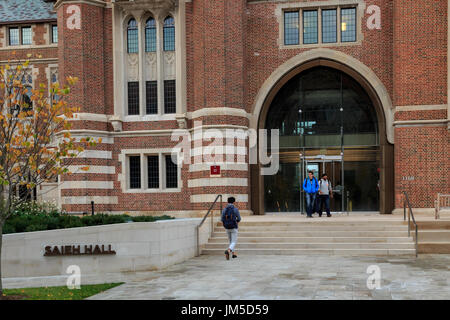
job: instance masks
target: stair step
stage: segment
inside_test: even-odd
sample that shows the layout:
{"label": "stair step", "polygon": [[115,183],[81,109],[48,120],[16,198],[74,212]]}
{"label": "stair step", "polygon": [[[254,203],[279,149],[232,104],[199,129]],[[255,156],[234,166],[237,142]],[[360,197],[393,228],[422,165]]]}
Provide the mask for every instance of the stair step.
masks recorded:
{"label": "stair step", "polygon": [[[305,226],[239,226],[239,232],[254,232],[258,231],[262,232],[267,231],[407,231],[407,226],[356,226],[352,227],[346,226],[318,226],[309,225]],[[213,230],[218,232],[226,230],[222,227],[217,227]]]}
{"label": "stair step", "polygon": [[[415,256],[415,249],[241,249],[236,253],[240,256],[251,255],[309,255],[314,254],[337,255],[379,256],[393,255],[395,256],[402,255],[406,255]],[[210,255],[224,255],[224,249],[203,249],[201,254]]]}
{"label": "stair step", "polygon": [[[239,231],[239,237],[245,236],[248,237],[312,237],[322,237],[326,236],[331,237],[341,237],[345,236],[350,237],[408,237],[408,231],[332,231],[327,231],[265,231],[263,232],[259,231],[245,232]],[[214,231],[212,235],[214,237],[227,237],[227,233],[224,230],[220,231]]]}
{"label": "stair step", "polygon": [[[415,247],[414,242],[404,243],[314,243],[310,242],[306,243],[249,243],[237,242],[236,249],[283,249],[312,249],[316,248],[321,249],[414,249]],[[229,242],[223,242],[221,243],[209,243],[205,245],[205,249],[214,249],[227,248]]]}
{"label": "stair step", "polygon": [[[418,237],[420,242],[450,242],[450,230],[420,230],[419,228],[418,233],[419,231]],[[411,234],[414,235],[414,233]]]}
{"label": "stair step", "polygon": [[[330,220],[322,220],[325,218],[317,218],[317,220],[314,219],[302,221],[269,221],[253,222],[241,221],[239,224],[240,227],[243,226],[293,226],[317,225],[318,226],[345,226],[349,227],[360,226],[407,226],[407,222],[403,221],[372,221],[350,222]],[[220,221],[215,224],[218,227],[224,227]]]}
{"label": "stair step", "polygon": [[[286,243],[284,242],[293,243],[404,243],[408,242],[413,241],[413,237],[251,237],[243,236],[241,233],[238,237],[238,242],[247,243]],[[228,237],[214,237],[210,239],[210,243],[223,243],[228,241]]]}

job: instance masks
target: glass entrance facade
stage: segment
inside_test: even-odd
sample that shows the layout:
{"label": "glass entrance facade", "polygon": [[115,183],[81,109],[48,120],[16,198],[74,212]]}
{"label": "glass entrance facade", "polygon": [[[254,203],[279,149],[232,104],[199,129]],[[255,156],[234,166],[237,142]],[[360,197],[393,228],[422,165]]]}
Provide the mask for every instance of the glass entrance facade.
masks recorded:
{"label": "glass entrance facade", "polygon": [[313,170],[318,178],[326,172],[336,192],[334,198],[331,202],[332,211],[379,211],[379,169],[380,155],[378,125],[376,111],[368,95],[358,82],[343,72],[332,68],[319,66],[303,72],[288,81],[279,91],[272,102],[266,120],[265,129],[280,129],[280,169],[277,175],[264,177],[265,202],[265,212],[305,212],[304,195],[301,189],[301,184],[308,170]]}

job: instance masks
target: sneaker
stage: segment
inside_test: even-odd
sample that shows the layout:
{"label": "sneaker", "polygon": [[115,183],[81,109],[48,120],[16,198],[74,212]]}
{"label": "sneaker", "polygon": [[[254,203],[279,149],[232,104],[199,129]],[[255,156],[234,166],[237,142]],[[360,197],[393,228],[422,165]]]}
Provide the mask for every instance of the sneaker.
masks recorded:
{"label": "sneaker", "polygon": [[237,258],[237,256],[233,251],[232,258]]}
{"label": "sneaker", "polygon": [[226,250],[225,253],[226,259],[229,260],[230,256],[230,250]]}
{"label": "sneaker", "polygon": [[331,214],[327,214],[327,217],[331,217],[332,215]]}
{"label": "sneaker", "polygon": [[312,215],[307,215],[307,218],[313,218]]}

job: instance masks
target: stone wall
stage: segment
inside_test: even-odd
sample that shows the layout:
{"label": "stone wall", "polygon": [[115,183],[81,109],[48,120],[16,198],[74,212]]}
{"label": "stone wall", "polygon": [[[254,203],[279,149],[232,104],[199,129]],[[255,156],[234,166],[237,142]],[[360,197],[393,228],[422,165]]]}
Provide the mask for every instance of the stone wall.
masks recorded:
{"label": "stone wall", "polygon": [[[81,270],[81,276],[106,273],[143,271],[160,269],[186,260],[195,256],[197,252],[197,243],[196,226],[200,223],[200,219],[195,218],[191,219],[181,219],[152,222],[143,222],[108,225],[45,231],[11,234],[3,235],[2,270],[4,278],[17,277],[57,276],[66,275],[67,266],[78,265]],[[111,244],[111,249],[115,251],[115,255],[46,256],[44,256],[46,246],[59,246],[63,245],[80,245],[82,252],[85,245],[105,245],[105,249]],[[200,245],[205,244],[208,240],[210,229],[210,221],[205,221],[200,231]]]}

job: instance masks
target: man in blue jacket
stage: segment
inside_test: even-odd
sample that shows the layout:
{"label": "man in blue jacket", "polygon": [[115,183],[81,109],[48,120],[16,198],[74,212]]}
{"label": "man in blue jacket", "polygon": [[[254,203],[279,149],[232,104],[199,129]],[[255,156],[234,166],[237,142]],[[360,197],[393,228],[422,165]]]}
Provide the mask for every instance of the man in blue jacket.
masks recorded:
{"label": "man in blue jacket", "polygon": [[312,218],[312,215],[315,203],[316,195],[319,189],[319,185],[317,180],[314,176],[312,171],[308,172],[309,177],[305,178],[303,182],[303,190],[305,191],[306,195],[307,217],[308,218]]}

